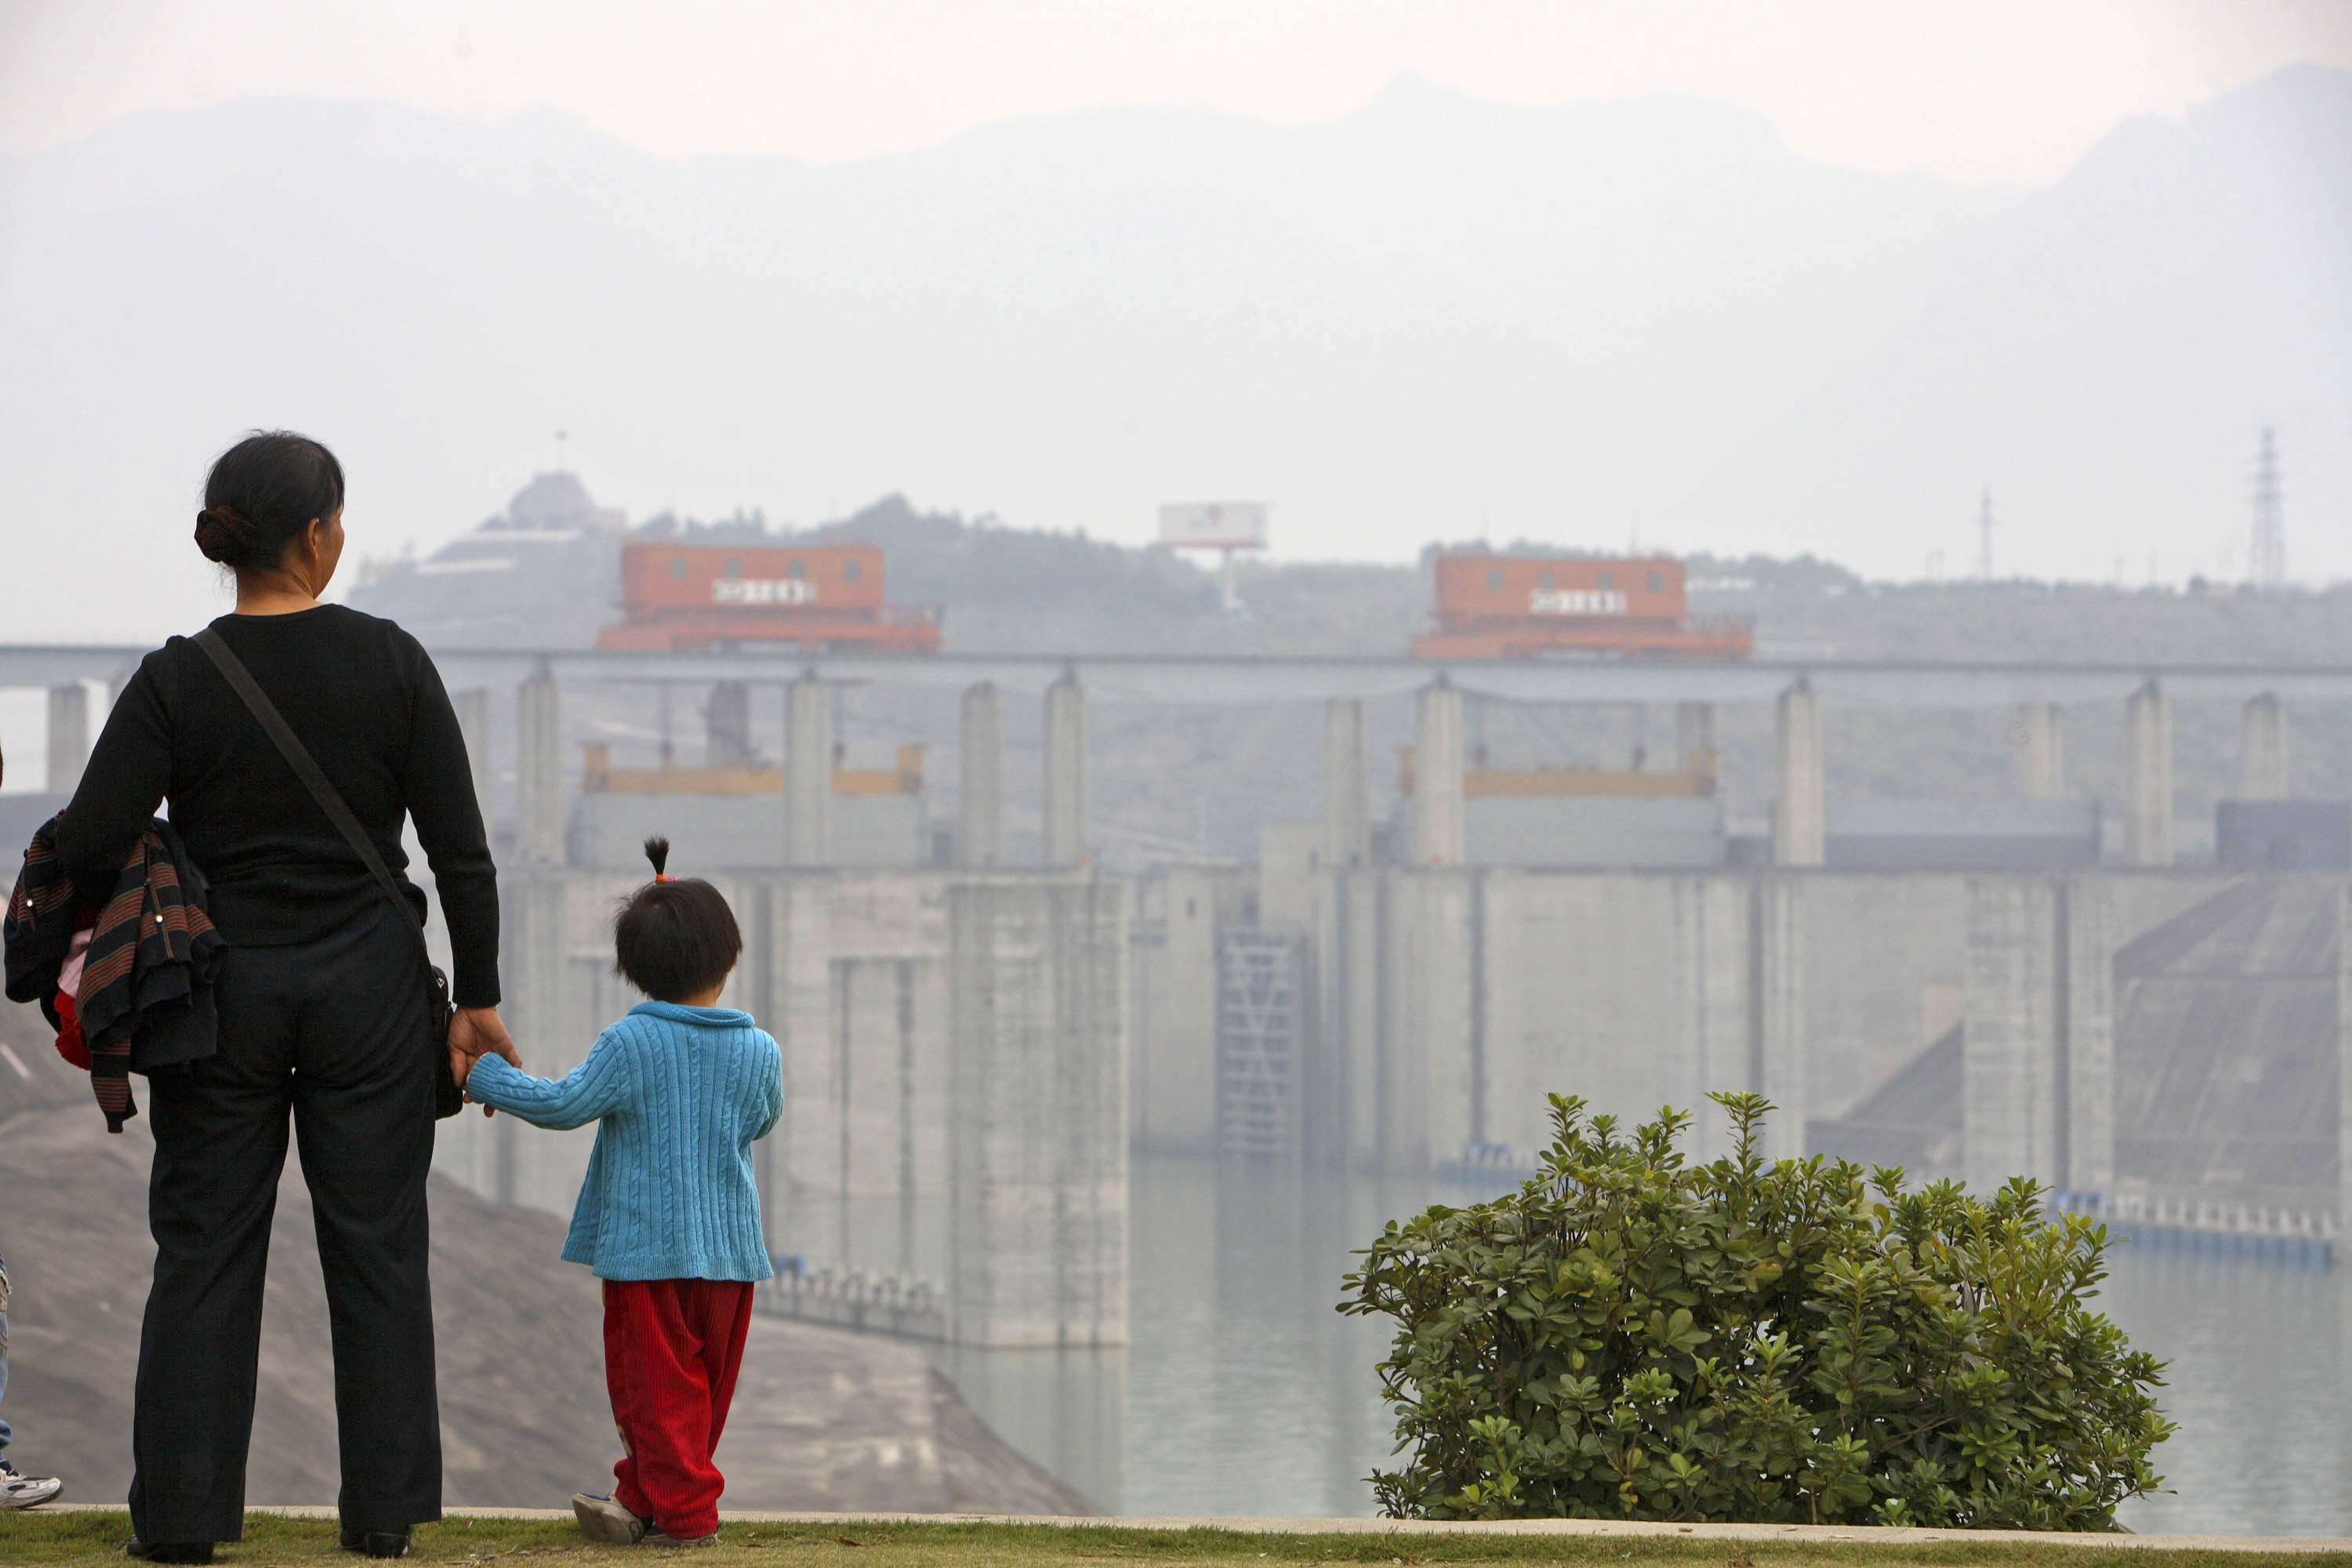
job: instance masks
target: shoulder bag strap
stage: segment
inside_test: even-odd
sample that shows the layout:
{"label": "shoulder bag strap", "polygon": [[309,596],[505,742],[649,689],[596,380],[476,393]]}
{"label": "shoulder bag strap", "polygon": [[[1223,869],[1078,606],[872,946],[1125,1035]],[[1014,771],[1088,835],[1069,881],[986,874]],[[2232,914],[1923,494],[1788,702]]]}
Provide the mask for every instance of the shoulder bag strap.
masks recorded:
{"label": "shoulder bag strap", "polygon": [[267,693],[262,690],[243,662],[210,626],[192,639],[209,658],[264,729],[310,794],[373,874],[383,896],[400,910],[404,921],[423,942],[423,928],[375,846]]}

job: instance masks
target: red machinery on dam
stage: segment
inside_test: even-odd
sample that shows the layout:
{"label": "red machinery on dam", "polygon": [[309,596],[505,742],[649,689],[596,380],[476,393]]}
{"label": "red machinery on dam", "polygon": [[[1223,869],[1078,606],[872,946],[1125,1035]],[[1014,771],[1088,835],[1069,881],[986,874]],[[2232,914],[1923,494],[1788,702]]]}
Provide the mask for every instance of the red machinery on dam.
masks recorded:
{"label": "red machinery on dam", "polygon": [[942,616],[938,605],[894,605],[886,602],[884,552],[867,544],[779,545],[693,544],[650,541],[625,544],[621,552],[622,605],[627,618],[599,634],[598,647],[611,650],[730,649],[751,645],[785,644],[809,650],[930,654],[940,647]]}
{"label": "red machinery on dam", "polygon": [[1468,550],[1445,552],[1435,560],[1435,629],[1413,639],[1414,655],[1432,659],[1563,657],[1633,659],[1721,660],[1748,658],[1753,651],[1752,624],[1742,616],[1693,616],[1687,611],[1685,565],[1666,556],[1612,558],[1519,556]]}
{"label": "red machinery on dam", "polygon": [[[938,605],[895,605],[886,598],[884,552],[871,544],[694,543],[657,540],[628,542],[621,551],[622,621],[601,631],[597,646],[607,650],[728,649],[781,644],[809,651],[935,654],[940,647],[943,614]],[[1414,656],[1433,659],[1566,658],[1698,661],[1746,659],[1753,650],[1751,623],[1740,616],[1693,616],[1686,608],[1685,566],[1671,557],[1543,557],[1465,550],[1444,552],[1435,563],[1435,626],[1412,642]]]}

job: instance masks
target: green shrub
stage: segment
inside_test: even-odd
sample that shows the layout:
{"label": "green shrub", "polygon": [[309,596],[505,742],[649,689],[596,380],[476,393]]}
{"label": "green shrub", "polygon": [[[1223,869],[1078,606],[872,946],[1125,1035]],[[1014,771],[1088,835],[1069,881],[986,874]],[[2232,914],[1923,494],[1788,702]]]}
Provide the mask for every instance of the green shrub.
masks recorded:
{"label": "green shrub", "polygon": [[2160,1486],[2148,1455],[2173,1428],[2154,1404],[2162,1366],[2084,1303],[2105,1274],[2105,1231],[2078,1215],[2046,1218],[2038,1187],[2021,1177],[1984,1202],[1950,1182],[1904,1193],[1901,1172],[1813,1159],[1765,1163],[1757,1144],[1769,1104],[1755,1095],[1717,1095],[1735,1129],[1736,1152],[1709,1165],[1685,1166],[1675,1144],[1690,1118],[1671,1109],[1628,1137],[1578,1100],[1551,1097],[1558,1139],[1517,1193],[1469,1209],[1437,1206],[1378,1238],[1339,1310],[1397,1319],[1391,1356],[1380,1366],[1406,1468],[1370,1477],[1386,1514],[1444,1519],[1559,1516],[2114,1531],[2116,1503]]}

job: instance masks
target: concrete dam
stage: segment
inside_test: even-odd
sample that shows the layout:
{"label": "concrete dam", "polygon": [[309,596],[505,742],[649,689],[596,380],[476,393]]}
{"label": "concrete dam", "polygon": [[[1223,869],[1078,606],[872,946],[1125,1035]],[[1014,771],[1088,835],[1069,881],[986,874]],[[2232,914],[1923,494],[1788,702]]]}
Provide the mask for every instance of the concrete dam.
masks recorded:
{"label": "concrete dam", "polygon": [[[646,875],[635,842],[658,829],[734,903],[749,945],[724,1000],[752,1011],[784,1047],[788,1118],[759,1152],[772,1250],[824,1272],[854,1227],[897,1214],[891,1326],[975,1346],[1105,1347],[1127,1342],[1128,1161],[1138,1151],[1505,1182],[1547,1141],[1549,1092],[1571,1092],[1622,1118],[1687,1108],[1701,1156],[1725,1145],[1708,1091],[1754,1089],[1775,1101],[1769,1153],[1830,1153],[1985,1186],[2021,1173],[2127,1224],[2326,1242],[2340,1223],[2349,832],[2345,803],[2284,800],[2284,702],[2352,700],[2352,671],[1846,665],[1428,664],[1414,660],[440,651],[486,802],[498,804],[508,1016],[531,1071],[560,1074],[636,998],[611,973],[609,911]],[[1263,825],[1255,865],[1173,858],[1118,876],[1097,864],[1087,804],[1093,703],[1322,701],[1320,815]],[[2005,708],[2021,739],[2014,799],[1947,803],[1827,799],[1821,731],[1843,704]],[[1513,773],[1490,767],[1465,730],[1465,703],[1661,703],[1675,712],[1677,756],[1660,772]],[[2213,863],[2175,864],[2168,705],[2177,694],[2243,704],[2239,799],[2222,802]],[[566,1212],[590,1142],[467,1115],[444,1127],[438,1165],[488,1196]],[[853,767],[835,736],[834,691],[890,681],[951,691],[957,718],[945,790],[912,746],[887,767]],[[50,687],[50,791],[7,803],[14,816],[55,806],[79,773],[97,684],[121,679],[139,649],[0,648],[0,684]],[[617,768],[578,716],[595,691],[658,682],[704,695],[703,765]],[[1717,707],[1769,703],[1778,740],[1771,818],[1757,832],[1726,821],[1715,786]],[[2067,795],[2063,716],[2090,702],[2125,707],[2129,787],[2112,811]],[[1034,701],[1041,730],[1035,863],[1007,864],[1006,712]],[[1413,733],[1393,817],[1373,818],[1365,704],[1409,702]],[[752,714],[781,707],[783,757],[767,764],[751,744]]]}

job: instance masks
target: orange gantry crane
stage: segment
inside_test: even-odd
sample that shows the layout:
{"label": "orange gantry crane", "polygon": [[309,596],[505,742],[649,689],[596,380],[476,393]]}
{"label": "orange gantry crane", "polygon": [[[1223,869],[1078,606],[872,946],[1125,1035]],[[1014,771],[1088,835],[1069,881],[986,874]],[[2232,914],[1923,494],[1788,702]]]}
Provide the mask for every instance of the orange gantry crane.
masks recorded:
{"label": "orange gantry crane", "polygon": [[837,542],[820,545],[719,544],[644,542],[625,544],[621,562],[624,620],[599,634],[598,647],[608,649],[723,649],[755,644],[784,644],[813,650],[931,653],[940,647],[942,616],[937,605],[891,605],[885,599],[883,552],[871,544]]}
{"label": "orange gantry crane", "polygon": [[1665,556],[1613,558],[1517,556],[1465,550],[1444,552],[1435,561],[1435,627],[1412,644],[1415,656],[1433,659],[1531,658],[1555,656],[1641,659],[1739,660],[1753,653],[1752,625],[1743,616],[1693,616],[1687,613],[1684,563]]}

